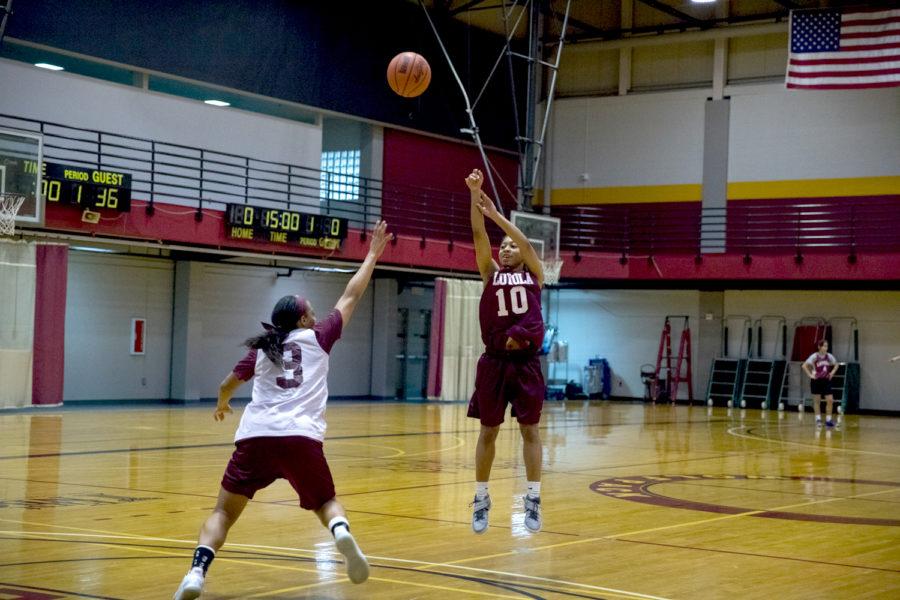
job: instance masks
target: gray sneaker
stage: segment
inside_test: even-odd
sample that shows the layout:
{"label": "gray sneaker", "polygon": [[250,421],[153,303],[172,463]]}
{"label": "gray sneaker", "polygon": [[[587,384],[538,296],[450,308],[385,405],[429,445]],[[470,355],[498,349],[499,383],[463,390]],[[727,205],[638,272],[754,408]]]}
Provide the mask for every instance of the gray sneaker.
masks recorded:
{"label": "gray sneaker", "polygon": [[489,525],[489,511],[491,507],[491,500],[489,494],[480,499],[476,495],[471,506],[473,507],[472,528],[477,535],[485,532]]}
{"label": "gray sneaker", "polygon": [[524,499],[525,518],[524,523],[527,529],[532,532],[536,532],[540,531],[542,525],[541,506],[541,501],[540,497],[532,497],[526,495]]}

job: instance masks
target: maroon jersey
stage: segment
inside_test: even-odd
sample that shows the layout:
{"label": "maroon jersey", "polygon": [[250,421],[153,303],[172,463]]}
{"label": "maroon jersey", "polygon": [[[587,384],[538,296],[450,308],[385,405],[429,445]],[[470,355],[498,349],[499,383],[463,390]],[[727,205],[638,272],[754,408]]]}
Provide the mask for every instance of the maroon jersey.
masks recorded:
{"label": "maroon jersey", "polygon": [[480,302],[480,322],[482,338],[487,354],[505,352],[507,338],[512,338],[525,348],[523,353],[536,354],[543,342],[544,328],[541,305],[541,289],[535,276],[526,270],[516,271],[502,269],[490,275],[484,288]]}

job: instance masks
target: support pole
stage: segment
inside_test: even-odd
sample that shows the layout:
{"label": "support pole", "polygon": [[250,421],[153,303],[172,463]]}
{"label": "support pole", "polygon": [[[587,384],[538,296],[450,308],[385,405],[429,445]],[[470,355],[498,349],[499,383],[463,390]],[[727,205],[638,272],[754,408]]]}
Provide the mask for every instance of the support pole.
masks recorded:
{"label": "support pole", "polygon": [[0,18],[0,45],[2,45],[9,16],[12,14],[12,8],[13,0],[7,0],[5,4],[2,9],[2,18]]}
{"label": "support pole", "polygon": [[548,91],[540,136],[536,141],[529,136],[529,143],[534,149],[530,169],[530,178],[526,180],[527,187],[523,195],[528,201],[527,208],[531,207],[530,201],[533,196],[539,164],[549,122],[555,91],[560,61],[562,54],[571,6],[571,0],[567,0],[565,12],[561,28],[559,41],[557,45],[554,63],[550,68],[552,73]]}

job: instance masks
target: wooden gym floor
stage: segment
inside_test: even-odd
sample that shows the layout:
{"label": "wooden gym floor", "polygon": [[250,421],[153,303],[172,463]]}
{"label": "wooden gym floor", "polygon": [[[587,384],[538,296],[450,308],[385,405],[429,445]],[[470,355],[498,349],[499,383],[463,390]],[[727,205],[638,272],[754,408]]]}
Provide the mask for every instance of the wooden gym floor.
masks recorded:
{"label": "wooden gym floor", "polygon": [[[847,416],[839,430],[817,432],[810,414],[747,411],[599,402],[548,402],[541,426],[545,445],[544,531],[534,536],[525,530],[519,510],[525,480],[518,430],[508,421],[502,429],[493,473],[491,527],[482,537],[472,534],[469,522],[477,423],[464,417],[464,404],[334,403],[328,409],[329,430],[325,448],[353,529],[373,567],[370,580],[360,587],[348,583],[328,534],[312,515],[298,509],[290,487],[282,480],[259,494],[247,509],[210,570],[204,599],[288,598],[445,599],[458,598],[900,598],[900,418]],[[93,408],[0,413],[0,599],[90,598],[131,599],[169,598],[187,569],[199,526],[213,505],[238,418],[215,424],[211,407]]]}

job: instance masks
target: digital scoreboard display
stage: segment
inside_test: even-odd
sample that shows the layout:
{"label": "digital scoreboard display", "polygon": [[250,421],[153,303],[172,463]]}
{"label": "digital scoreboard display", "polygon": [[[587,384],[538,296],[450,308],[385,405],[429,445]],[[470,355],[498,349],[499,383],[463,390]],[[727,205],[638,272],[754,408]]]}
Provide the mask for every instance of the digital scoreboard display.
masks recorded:
{"label": "digital scoreboard display", "polygon": [[105,208],[129,213],[131,200],[131,175],[107,170],[95,169],[44,162],[43,166],[42,195],[47,202],[74,205],[93,210]]}
{"label": "digital scoreboard display", "polygon": [[329,249],[337,249],[347,234],[347,219],[317,214],[310,214],[281,209],[267,208],[242,204],[229,204],[226,213],[226,236],[232,239],[256,240],[291,245]]}

